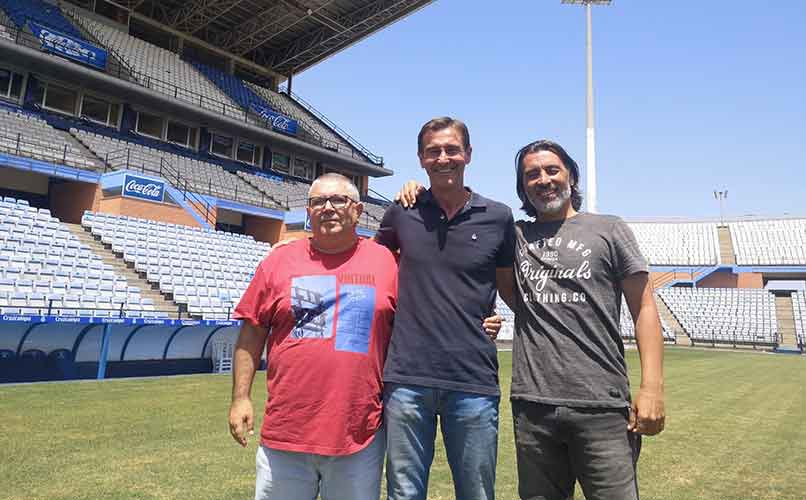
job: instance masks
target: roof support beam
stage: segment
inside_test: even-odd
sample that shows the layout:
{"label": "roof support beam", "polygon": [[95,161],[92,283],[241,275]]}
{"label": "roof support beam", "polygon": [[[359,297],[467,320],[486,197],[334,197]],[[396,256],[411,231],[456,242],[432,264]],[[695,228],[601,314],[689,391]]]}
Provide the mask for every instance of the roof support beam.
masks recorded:
{"label": "roof support beam", "polygon": [[302,68],[316,62],[321,54],[328,54],[345,47],[417,9],[427,5],[432,0],[376,0],[336,20],[346,28],[335,32],[328,28],[322,28],[296,40],[292,43],[281,49],[272,52],[271,56],[262,62],[286,73],[291,72],[297,72]]}
{"label": "roof support beam", "polygon": [[170,26],[181,31],[193,34],[200,30],[225,14],[245,0],[196,0],[186,3],[174,16]]}

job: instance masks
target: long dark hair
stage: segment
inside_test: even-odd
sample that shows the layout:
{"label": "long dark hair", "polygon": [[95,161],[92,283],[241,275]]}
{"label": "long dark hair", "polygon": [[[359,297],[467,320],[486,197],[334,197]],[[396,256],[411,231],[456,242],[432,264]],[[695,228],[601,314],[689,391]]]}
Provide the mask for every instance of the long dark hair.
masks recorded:
{"label": "long dark hair", "polygon": [[577,164],[565,150],[558,143],[545,139],[540,139],[529,144],[521,148],[516,155],[516,188],[518,196],[522,203],[521,209],[529,216],[536,218],[539,214],[537,210],[528,199],[523,182],[523,161],[526,155],[542,151],[548,151],[557,155],[561,160],[563,164],[570,174],[571,202],[572,207],[576,210],[580,210],[583,199],[581,190],[578,186],[579,182],[579,168]]}

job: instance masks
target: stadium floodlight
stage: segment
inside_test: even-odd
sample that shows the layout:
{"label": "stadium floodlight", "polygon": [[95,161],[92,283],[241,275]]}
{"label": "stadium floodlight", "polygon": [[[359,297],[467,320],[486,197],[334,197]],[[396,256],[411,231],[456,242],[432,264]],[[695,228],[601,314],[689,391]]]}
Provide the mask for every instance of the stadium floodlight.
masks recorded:
{"label": "stadium floodlight", "polygon": [[587,40],[586,44],[587,54],[587,127],[586,134],[587,140],[586,144],[587,148],[586,153],[586,169],[587,211],[593,213],[597,213],[597,194],[596,171],[595,139],[594,122],[593,84],[592,73],[592,38],[591,5],[609,5],[612,0],[562,0],[562,4],[576,4],[585,5],[586,9],[586,18]]}
{"label": "stadium floodlight", "polygon": [[720,211],[720,226],[724,226],[724,200],[727,199],[728,193],[727,189],[720,190],[722,191],[714,190],[713,193],[715,199],[719,201]]}

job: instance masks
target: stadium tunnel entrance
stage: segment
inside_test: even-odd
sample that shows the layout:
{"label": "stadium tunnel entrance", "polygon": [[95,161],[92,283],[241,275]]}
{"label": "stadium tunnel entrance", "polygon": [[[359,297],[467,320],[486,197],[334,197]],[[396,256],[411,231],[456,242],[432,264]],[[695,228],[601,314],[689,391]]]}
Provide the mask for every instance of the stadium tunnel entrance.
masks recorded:
{"label": "stadium tunnel entrance", "polygon": [[258,214],[255,210],[247,209],[225,208],[219,205],[216,211],[216,229],[220,231],[227,231],[238,234],[242,234],[252,236],[255,240],[274,244],[280,240],[285,230],[285,226],[282,214]]}

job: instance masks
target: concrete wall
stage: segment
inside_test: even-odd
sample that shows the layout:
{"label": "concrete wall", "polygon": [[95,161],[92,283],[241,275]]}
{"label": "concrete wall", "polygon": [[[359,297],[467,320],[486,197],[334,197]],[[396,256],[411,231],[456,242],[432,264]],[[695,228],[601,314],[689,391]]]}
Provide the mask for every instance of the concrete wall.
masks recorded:
{"label": "concrete wall", "polygon": [[87,183],[70,181],[51,185],[50,190],[50,198],[51,212],[53,216],[57,217],[64,222],[73,223],[80,223],[85,210],[98,211],[102,193],[99,185]]}
{"label": "concrete wall", "polygon": [[168,223],[174,223],[194,227],[201,227],[194,217],[183,208],[175,205],[157,203],[125,197],[118,195],[114,195],[100,200],[98,211],[105,213],[117,215],[126,215],[132,217],[147,219]]}
{"label": "concrete wall", "polygon": [[739,288],[753,288],[760,289],[764,288],[763,275],[760,273],[739,273],[737,280],[737,284]]}
{"label": "concrete wall", "polygon": [[24,192],[29,192],[44,195],[48,194],[48,187],[49,177],[45,175],[34,172],[30,172],[11,168],[0,168],[0,186],[6,189]]}
{"label": "concrete wall", "polygon": [[675,271],[674,272],[668,271],[670,272],[650,272],[650,280],[655,290],[658,289],[675,280],[692,280],[691,273]]}
{"label": "concrete wall", "polygon": [[729,271],[719,271],[713,273],[696,283],[698,288],[754,288],[758,289],[763,288],[763,283],[762,274],[758,273],[742,273],[736,274]]}
{"label": "concrete wall", "polygon": [[257,240],[274,244],[281,239],[281,235],[285,228],[284,221],[245,214],[243,216],[243,223],[244,233],[252,236]]}

